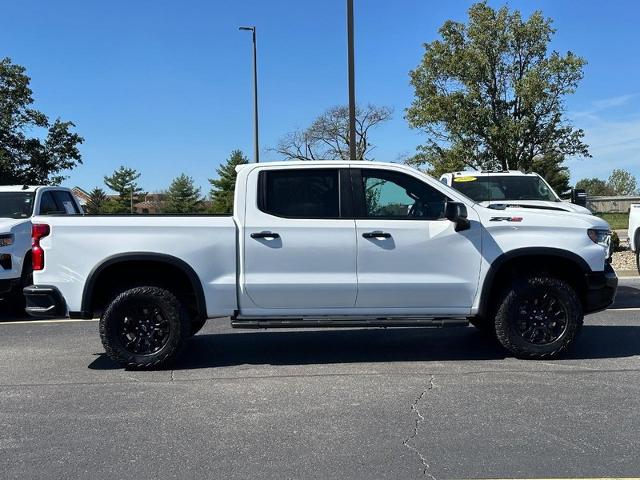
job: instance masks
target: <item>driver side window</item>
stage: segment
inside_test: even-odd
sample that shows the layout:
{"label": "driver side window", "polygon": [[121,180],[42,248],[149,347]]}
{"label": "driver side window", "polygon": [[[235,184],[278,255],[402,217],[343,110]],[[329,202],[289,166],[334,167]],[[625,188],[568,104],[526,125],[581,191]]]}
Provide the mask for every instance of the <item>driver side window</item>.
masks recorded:
{"label": "driver side window", "polygon": [[374,169],[361,169],[365,205],[363,210],[367,218],[405,219],[434,220],[444,218],[445,203],[448,199],[445,195],[434,188],[411,176],[397,172]]}

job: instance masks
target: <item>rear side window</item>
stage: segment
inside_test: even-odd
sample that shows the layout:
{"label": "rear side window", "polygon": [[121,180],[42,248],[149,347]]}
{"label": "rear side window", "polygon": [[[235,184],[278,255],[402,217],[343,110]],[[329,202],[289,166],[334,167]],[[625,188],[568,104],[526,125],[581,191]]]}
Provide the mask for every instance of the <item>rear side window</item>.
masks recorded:
{"label": "rear side window", "polygon": [[64,213],[64,210],[59,209],[57,204],[51,191],[47,191],[42,194],[40,202],[40,209],[39,214],[44,215],[57,214]]}
{"label": "rear side window", "polygon": [[339,169],[289,169],[281,170],[264,171],[260,173],[259,202],[259,207],[263,212],[277,216],[293,218],[340,218],[340,194]]}
{"label": "rear side window", "polygon": [[65,191],[54,191],[53,194],[59,209],[60,210],[67,214],[76,214],[80,213],[74,201],[72,196],[69,192]]}
{"label": "rear side window", "polygon": [[65,214],[77,214],[81,213],[78,208],[71,194],[65,191],[47,191],[42,194],[40,202],[40,215]]}

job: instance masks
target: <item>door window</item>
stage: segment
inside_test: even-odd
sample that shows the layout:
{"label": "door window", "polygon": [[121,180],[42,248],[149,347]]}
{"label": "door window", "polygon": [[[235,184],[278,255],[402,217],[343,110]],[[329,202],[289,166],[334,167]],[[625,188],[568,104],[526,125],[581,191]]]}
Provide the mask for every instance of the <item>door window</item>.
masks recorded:
{"label": "door window", "polygon": [[340,218],[340,198],[339,169],[286,169],[288,170],[261,171],[260,183],[259,208],[266,213],[277,216],[292,218]]}
{"label": "door window", "polygon": [[444,219],[445,204],[449,200],[443,193],[414,177],[402,173],[385,170],[373,169],[361,169],[361,179],[364,204],[361,208],[365,218],[407,219],[430,220]]}

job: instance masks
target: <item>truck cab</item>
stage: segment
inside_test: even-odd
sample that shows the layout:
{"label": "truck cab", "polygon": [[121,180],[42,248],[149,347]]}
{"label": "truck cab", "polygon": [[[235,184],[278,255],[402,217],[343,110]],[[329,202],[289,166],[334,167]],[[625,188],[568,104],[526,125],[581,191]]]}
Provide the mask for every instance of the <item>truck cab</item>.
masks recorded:
{"label": "truck cab", "polygon": [[82,212],[82,207],[69,189],[61,187],[16,185],[12,186],[0,186],[0,296],[12,306],[21,309],[22,299],[22,288],[31,283],[31,248],[32,218],[37,215],[42,216],[57,214],[78,214]]}
{"label": "truck cab", "polygon": [[552,211],[563,211],[590,215],[591,211],[584,207],[561,200],[559,196],[543,178],[536,173],[526,173],[516,170],[507,170],[505,171],[461,171],[446,173],[439,178],[442,183],[464,194],[484,206],[494,208],[515,207],[540,209]]}

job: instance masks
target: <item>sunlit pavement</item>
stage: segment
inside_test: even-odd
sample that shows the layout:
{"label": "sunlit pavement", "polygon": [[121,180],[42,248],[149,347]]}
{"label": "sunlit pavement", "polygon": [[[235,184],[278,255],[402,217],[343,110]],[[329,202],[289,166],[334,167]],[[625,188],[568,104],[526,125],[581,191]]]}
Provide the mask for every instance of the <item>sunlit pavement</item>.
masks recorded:
{"label": "sunlit pavement", "polygon": [[98,338],[96,321],[0,323],[0,478],[138,478],[145,479],[184,478],[454,478],[631,477],[640,473],[640,279],[623,279],[614,309],[589,316],[577,345],[564,359],[553,361],[522,361],[511,358],[472,327],[444,329],[372,329],[296,331],[233,331],[226,320],[212,321],[191,341],[184,357],[172,370],[149,372],[124,371],[105,358]]}

